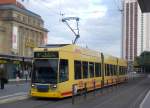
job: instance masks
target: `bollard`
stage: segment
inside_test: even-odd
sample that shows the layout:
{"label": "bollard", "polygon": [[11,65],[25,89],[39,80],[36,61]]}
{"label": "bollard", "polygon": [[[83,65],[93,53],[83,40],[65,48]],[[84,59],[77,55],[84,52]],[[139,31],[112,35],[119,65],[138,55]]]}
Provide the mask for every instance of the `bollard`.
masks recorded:
{"label": "bollard", "polygon": [[78,85],[74,84],[72,86],[72,104],[76,103],[75,102],[75,97],[77,93],[77,86]]}
{"label": "bollard", "polygon": [[112,90],[113,92],[114,83],[114,79],[112,79]]}
{"label": "bollard", "polygon": [[101,93],[103,93],[103,88],[104,84],[103,86],[103,80],[101,80]]}
{"label": "bollard", "polygon": [[116,78],[116,89],[118,85],[118,80]]}
{"label": "bollard", "polygon": [[108,79],[107,81],[107,87],[108,85]]}
{"label": "bollard", "polygon": [[87,85],[88,84],[84,83],[84,98],[86,101],[87,97]]}
{"label": "bollard", "polygon": [[95,79],[93,82],[93,88],[94,90],[93,95],[95,96],[96,84]]}

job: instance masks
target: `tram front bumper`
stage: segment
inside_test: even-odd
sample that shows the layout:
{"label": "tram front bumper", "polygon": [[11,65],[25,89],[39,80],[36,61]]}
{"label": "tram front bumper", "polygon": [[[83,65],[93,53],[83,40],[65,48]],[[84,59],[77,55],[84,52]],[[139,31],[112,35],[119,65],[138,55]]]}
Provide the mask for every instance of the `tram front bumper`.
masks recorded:
{"label": "tram front bumper", "polygon": [[59,92],[41,92],[31,91],[30,95],[32,96],[30,97],[35,97],[48,98],[63,98]]}

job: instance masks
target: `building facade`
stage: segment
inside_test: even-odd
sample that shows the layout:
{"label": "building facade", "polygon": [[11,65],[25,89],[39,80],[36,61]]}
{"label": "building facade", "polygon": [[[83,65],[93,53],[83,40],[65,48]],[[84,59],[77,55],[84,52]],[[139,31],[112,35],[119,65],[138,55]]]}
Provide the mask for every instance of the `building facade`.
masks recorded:
{"label": "building facade", "polygon": [[47,29],[44,28],[44,22],[40,16],[28,10],[21,4],[15,0],[1,0],[0,3],[0,53],[5,54],[9,54],[21,56],[30,57],[32,56],[32,52],[34,47],[37,47],[46,43],[47,37]]}
{"label": "building facade", "polygon": [[138,29],[137,31],[138,27],[138,18],[137,14],[138,12],[138,8],[136,0],[124,0],[123,7],[124,5],[123,10],[124,8],[123,15],[123,39],[122,37],[123,41],[122,40],[123,44],[122,42],[123,46],[122,53],[123,58],[128,59],[126,60],[130,60],[132,61],[137,54],[137,35]]}
{"label": "building facade", "polygon": [[3,64],[4,66],[5,74],[8,79],[12,79],[16,78],[16,74],[20,74],[19,75],[20,78],[24,78],[24,71],[26,68],[30,74],[31,70],[32,65],[31,63],[33,54],[32,54],[34,46],[35,47],[37,47],[47,43],[47,36],[48,30],[44,28],[44,22],[40,16],[28,10],[21,4],[15,0],[0,0],[0,64]]}
{"label": "building facade", "polygon": [[148,13],[142,13],[137,1],[138,0],[124,0],[123,3],[123,29],[122,46],[122,58],[127,59],[129,61],[134,61],[134,59],[135,57],[140,55],[143,51],[148,51],[150,48],[150,30],[149,32],[150,24],[150,14]]}

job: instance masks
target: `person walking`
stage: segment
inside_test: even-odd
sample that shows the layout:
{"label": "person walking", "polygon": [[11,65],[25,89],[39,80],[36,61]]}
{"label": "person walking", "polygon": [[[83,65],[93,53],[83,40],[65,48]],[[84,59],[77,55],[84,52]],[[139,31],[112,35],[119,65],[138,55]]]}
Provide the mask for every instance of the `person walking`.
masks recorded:
{"label": "person walking", "polygon": [[25,68],[24,73],[26,81],[27,83],[28,75],[28,70],[26,69]]}
{"label": "person walking", "polygon": [[16,85],[20,85],[19,84],[20,79],[19,74],[16,74]]}
{"label": "person walking", "polygon": [[0,64],[0,81],[1,89],[4,89],[5,80],[4,73],[4,68],[3,64]]}

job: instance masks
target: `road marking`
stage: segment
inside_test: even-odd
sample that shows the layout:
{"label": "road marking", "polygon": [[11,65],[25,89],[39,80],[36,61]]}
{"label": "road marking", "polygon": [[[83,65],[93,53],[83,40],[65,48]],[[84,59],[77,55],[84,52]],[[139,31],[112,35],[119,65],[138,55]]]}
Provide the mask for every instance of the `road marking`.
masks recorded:
{"label": "road marking", "polygon": [[16,101],[21,100],[23,100],[29,98],[28,93],[26,92],[18,92],[20,93],[15,93],[11,95],[1,96],[0,99],[0,104],[2,104]]}
{"label": "road marking", "polygon": [[143,106],[145,102],[148,98],[150,95],[150,91],[149,91],[140,105],[140,108],[143,108]]}
{"label": "road marking", "polygon": [[20,93],[15,93],[11,95],[1,96],[0,95],[0,99],[8,98],[11,97],[21,95],[27,95],[29,93],[25,92],[18,92]]}
{"label": "road marking", "polygon": [[29,97],[27,96],[16,96],[18,97],[14,97],[6,99],[0,100],[0,104],[9,103],[9,102],[13,102],[26,99]]}
{"label": "road marking", "polygon": [[119,96],[129,91],[130,90],[132,90],[136,88],[136,87],[146,81],[144,80],[138,83],[132,87],[123,91],[118,94],[117,94],[112,98],[108,99],[104,101],[103,100],[103,104],[102,102],[99,106],[99,103],[97,106],[96,104],[94,108],[98,108],[103,106],[104,105],[108,103],[116,98],[121,97]]}

